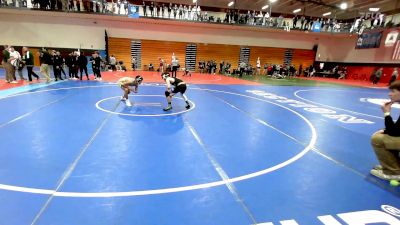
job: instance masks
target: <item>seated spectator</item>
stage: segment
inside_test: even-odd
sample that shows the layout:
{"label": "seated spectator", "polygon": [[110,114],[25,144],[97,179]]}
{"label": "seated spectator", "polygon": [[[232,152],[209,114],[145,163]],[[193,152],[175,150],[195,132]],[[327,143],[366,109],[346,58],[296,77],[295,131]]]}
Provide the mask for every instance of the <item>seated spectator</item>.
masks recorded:
{"label": "seated spectator", "polygon": [[347,74],[347,68],[345,67],[343,67],[341,71],[339,73],[340,77],[339,75],[338,79],[345,79]]}
{"label": "seated spectator", "polygon": [[231,64],[229,62],[225,64],[224,70],[224,74],[226,74],[230,75],[231,71],[230,73]]}
{"label": "seated spectator", "polygon": [[199,61],[198,64],[199,71],[200,73],[204,73],[205,66],[205,62],[203,61]]}
{"label": "seated spectator", "polygon": [[316,68],[310,68],[309,75],[309,77],[315,77],[316,70],[314,69]]}
{"label": "seated spectator", "polygon": [[117,66],[116,64],[117,71],[125,71],[126,72],[127,71],[126,67],[123,62],[124,61],[119,61]]}
{"label": "seated spectator", "polygon": [[345,79],[346,73],[343,71],[339,71],[339,75],[338,79]]}
{"label": "seated spectator", "polygon": [[165,72],[171,72],[172,71],[171,64],[167,64],[166,62],[165,67]]}
{"label": "seated spectator", "polygon": [[312,65],[310,66],[309,67],[305,69],[304,74],[308,77],[313,77],[315,76],[315,72],[316,72],[313,66]]}
{"label": "seated spectator", "polygon": [[148,67],[149,72],[150,71],[154,71],[154,66],[151,62]]}
{"label": "seated spectator", "polygon": [[183,76],[190,76],[191,78],[191,73],[188,68],[183,68],[184,73]]}
{"label": "seated spectator", "polygon": [[392,105],[400,102],[400,81],[395,81],[389,86],[390,94],[389,92],[390,101],[385,103],[381,108],[384,114],[385,122],[385,129],[377,131],[371,138],[371,143],[377,158],[380,164],[374,167],[370,172],[373,175],[379,178],[386,180],[400,180],[400,155],[399,157],[400,149],[400,119],[399,117],[395,123],[390,114]]}

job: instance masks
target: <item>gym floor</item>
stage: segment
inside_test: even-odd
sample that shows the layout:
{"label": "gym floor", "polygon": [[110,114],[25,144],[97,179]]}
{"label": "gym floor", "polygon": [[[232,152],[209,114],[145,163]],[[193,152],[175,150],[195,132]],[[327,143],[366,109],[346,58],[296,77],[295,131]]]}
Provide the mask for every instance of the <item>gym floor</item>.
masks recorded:
{"label": "gym floor", "polygon": [[[369,170],[378,163],[370,145],[370,135],[384,127],[380,104],[389,97],[387,88],[372,88],[337,86],[300,86],[288,80],[286,85],[268,85],[226,76],[195,74],[190,77],[179,76],[189,84],[187,94],[193,107],[186,111],[184,102],[179,96],[173,99],[173,109],[167,113],[161,109],[166,106],[165,87],[158,73],[141,72],[145,83],[139,87],[139,93],[130,95],[133,106],[129,107],[119,100],[123,92],[115,83],[121,76],[136,76],[138,72],[105,72],[103,81],[81,81],[67,80],[47,84],[43,82],[26,85],[22,82],[15,87],[1,80],[0,103],[0,208],[1,224],[8,225],[157,225],[245,225],[260,224],[264,225],[363,224],[367,223],[351,223],[351,215],[363,215],[361,220],[376,224],[400,224],[400,189],[370,175]],[[400,112],[397,106],[392,117],[397,118]],[[377,215],[369,220],[367,215]]]}

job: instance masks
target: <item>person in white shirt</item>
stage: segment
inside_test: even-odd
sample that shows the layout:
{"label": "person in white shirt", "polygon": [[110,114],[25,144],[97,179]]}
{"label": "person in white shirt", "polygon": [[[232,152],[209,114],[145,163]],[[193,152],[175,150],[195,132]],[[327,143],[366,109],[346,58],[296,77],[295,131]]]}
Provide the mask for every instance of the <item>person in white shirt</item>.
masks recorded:
{"label": "person in white shirt", "polygon": [[188,18],[188,8],[185,4],[183,7],[183,19],[187,20]]}
{"label": "person in white shirt", "polygon": [[352,31],[357,31],[361,21],[361,18],[357,18],[359,19],[356,19],[355,23],[353,25],[350,30],[350,33],[354,32]]}
{"label": "person in white shirt", "polygon": [[197,20],[197,10],[196,6],[193,6],[192,9],[191,16],[191,20]]}
{"label": "person in white shirt", "polygon": [[199,19],[200,18],[201,10],[200,6],[198,4],[197,9],[197,18]]}
{"label": "person in white shirt", "polygon": [[[21,80],[27,80],[23,77],[22,68],[23,70],[23,65],[21,56],[19,52],[17,51],[12,47],[11,46],[9,50],[10,52],[10,56],[11,60],[10,62],[18,72],[19,76]],[[14,76],[14,80],[16,80],[15,73],[12,75]]]}
{"label": "person in white shirt", "polygon": [[116,57],[115,59],[114,55],[111,55],[110,59],[110,63],[112,71],[116,71]]}
{"label": "person in white shirt", "polygon": [[379,14],[379,26],[384,26],[384,14]]}
{"label": "person in white shirt", "polygon": [[171,62],[172,77],[176,77],[178,68],[179,68],[179,62],[177,58],[175,57],[174,57]]}
{"label": "person in white shirt", "polygon": [[6,72],[6,76],[5,78],[7,83],[17,83],[14,79],[13,73],[14,75],[15,73],[15,68],[12,66],[10,61],[13,59],[10,56],[10,46],[6,45],[4,45],[4,49],[2,53],[2,65]]}
{"label": "person in white shirt", "polygon": [[261,73],[261,66],[260,57],[258,57],[257,60],[256,64],[257,70],[257,75],[260,75]]}
{"label": "person in white shirt", "polygon": [[174,60],[176,57],[174,52],[173,51],[171,58],[171,60]]}

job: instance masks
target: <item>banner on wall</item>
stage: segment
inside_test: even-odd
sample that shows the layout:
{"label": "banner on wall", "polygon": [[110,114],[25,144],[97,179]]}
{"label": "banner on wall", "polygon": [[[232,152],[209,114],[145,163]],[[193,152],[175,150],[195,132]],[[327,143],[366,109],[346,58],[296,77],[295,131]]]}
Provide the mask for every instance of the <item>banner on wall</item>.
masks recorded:
{"label": "banner on wall", "polygon": [[106,59],[107,55],[106,51],[104,50],[99,50],[99,55],[102,59]]}
{"label": "banner on wall", "polygon": [[321,23],[319,22],[314,22],[313,24],[312,31],[315,32],[320,32],[321,30]]}
{"label": "banner on wall", "polygon": [[393,51],[392,58],[394,60],[400,60],[400,40],[397,40]]}
{"label": "banner on wall", "polygon": [[383,34],[383,31],[379,31],[381,32],[371,32],[360,34],[356,44],[356,49],[362,49],[375,48],[379,48],[380,46],[381,39]]}
{"label": "banner on wall", "polygon": [[128,17],[131,18],[139,18],[139,6],[130,4],[128,4]]}
{"label": "banner on wall", "polygon": [[388,33],[386,38],[385,41],[385,46],[388,47],[393,47],[398,39],[399,35],[399,31],[395,30],[396,31],[392,31]]}

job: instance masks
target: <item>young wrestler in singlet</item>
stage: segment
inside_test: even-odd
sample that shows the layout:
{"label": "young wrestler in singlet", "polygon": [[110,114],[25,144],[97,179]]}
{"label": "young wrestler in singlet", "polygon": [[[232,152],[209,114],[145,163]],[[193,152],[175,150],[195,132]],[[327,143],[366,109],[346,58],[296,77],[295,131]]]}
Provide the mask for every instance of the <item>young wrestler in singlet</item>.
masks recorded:
{"label": "young wrestler in singlet", "polygon": [[[165,91],[165,95],[167,99],[168,105],[167,107],[162,110],[167,111],[168,111],[172,109],[172,104],[171,106],[172,98],[175,94],[180,93],[186,103],[186,109],[190,109],[191,105],[190,107],[189,101],[186,95],[185,94],[187,87],[185,82],[180,79],[175,77],[175,78],[170,77],[169,73],[163,73],[162,75],[162,79],[166,82],[167,90]],[[171,89],[171,85],[175,87],[172,91]]]}
{"label": "young wrestler in singlet", "polygon": [[132,106],[132,105],[128,98],[129,93],[132,91],[135,93],[139,92],[138,91],[138,86],[142,83],[143,79],[143,77],[139,75],[134,78],[130,77],[123,77],[118,80],[118,83],[122,90],[124,91],[124,95],[121,97],[121,101],[125,101],[126,105],[128,106]]}

